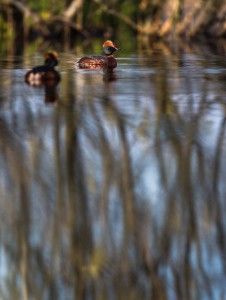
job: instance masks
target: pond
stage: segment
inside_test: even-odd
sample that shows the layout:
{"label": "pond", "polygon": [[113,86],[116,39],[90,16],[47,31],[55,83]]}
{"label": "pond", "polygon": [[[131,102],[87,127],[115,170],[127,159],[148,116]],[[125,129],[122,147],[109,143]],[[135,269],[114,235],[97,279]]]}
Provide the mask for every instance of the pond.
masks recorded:
{"label": "pond", "polygon": [[54,87],[36,87],[27,85],[24,81],[24,76],[28,69],[42,61],[41,55],[17,57],[10,56],[0,61],[0,247],[0,299],[152,299],[224,299],[226,292],[226,83],[226,60],[224,56],[205,51],[201,53],[193,51],[140,53],[122,53],[117,56],[118,66],[111,72],[100,70],[82,70],[74,67],[78,56],[70,52],[60,52],[60,65],[61,81]]}

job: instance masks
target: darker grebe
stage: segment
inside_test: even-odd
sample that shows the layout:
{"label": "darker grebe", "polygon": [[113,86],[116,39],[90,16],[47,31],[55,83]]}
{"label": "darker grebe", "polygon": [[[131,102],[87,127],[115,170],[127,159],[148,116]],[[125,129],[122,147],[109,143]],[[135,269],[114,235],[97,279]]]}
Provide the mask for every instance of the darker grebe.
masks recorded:
{"label": "darker grebe", "polygon": [[57,82],[60,80],[60,76],[58,72],[55,69],[55,67],[58,63],[58,53],[54,51],[50,52],[49,52],[44,55],[45,61],[43,65],[40,65],[35,67],[31,70],[26,73],[25,78],[26,83],[30,84],[31,85],[42,85],[45,81],[49,81],[49,80]]}

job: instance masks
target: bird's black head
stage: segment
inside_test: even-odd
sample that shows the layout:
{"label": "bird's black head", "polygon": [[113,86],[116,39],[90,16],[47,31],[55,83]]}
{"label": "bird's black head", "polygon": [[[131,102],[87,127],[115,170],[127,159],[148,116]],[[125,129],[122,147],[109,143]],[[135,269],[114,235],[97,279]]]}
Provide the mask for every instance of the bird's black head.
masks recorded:
{"label": "bird's black head", "polygon": [[108,56],[113,54],[116,50],[119,50],[113,43],[112,41],[109,40],[105,41],[105,42],[102,47],[103,47],[103,50],[104,54]]}

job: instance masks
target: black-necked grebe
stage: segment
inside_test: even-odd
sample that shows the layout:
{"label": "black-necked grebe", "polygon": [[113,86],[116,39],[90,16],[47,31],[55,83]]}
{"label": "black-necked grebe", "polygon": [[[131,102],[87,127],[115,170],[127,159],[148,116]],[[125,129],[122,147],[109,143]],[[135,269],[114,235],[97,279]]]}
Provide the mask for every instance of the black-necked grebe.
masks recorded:
{"label": "black-necked grebe", "polygon": [[46,81],[50,80],[53,81],[58,82],[60,79],[60,74],[55,70],[55,66],[57,66],[58,62],[58,53],[54,51],[50,52],[49,52],[44,55],[45,61],[43,65],[36,66],[32,69],[26,73],[25,78],[26,83],[30,84],[31,85],[40,85]]}
{"label": "black-necked grebe", "polygon": [[95,69],[112,68],[116,68],[117,64],[117,62],[113,55],[113,53],[117,50],[119,50],[113,43],[112,41],[108,40],[104,42],[103,47],[102,45],[104,55],[92,55],[86,56],[81,58],[77,63],[80,68],[91,69]]}

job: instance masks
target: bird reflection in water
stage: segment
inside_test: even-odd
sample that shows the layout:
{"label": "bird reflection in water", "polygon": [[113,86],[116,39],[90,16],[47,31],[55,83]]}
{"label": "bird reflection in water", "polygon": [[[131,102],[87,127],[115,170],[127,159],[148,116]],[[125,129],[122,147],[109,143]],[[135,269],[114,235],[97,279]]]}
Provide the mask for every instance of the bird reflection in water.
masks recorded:
{"label": "bird reflection in water", "polygon": [[60,79],[58,80],[53,79],[49,79],[47,80],[42,80],[36,81],[35,86],[34,84],[32,85],[28,83],[31,86],[41,88],[39,87],[43,87],[45,91],[45,94],[44,101],[46,104],[51,103],[52,103],[56,104],[58,101],[59,100],[58,95],[58,88],[57,88],[60,81]]}
{"label": "bird reflection in water", "polygon": [[51,103],[57,103],[58,101],[58,91],[57,86],[59,82],[55,83],[57,82],[45,82],[44,86],[45,90],[45,102],[46,104]]}
{"label": "bird reflection in water", "polygon": [[103,81],[106,82],[111,82],[116,81],[117,77],[116,79],[116,76],[115,72],[113,68],[105,68],[107,69],[103,69]]}

